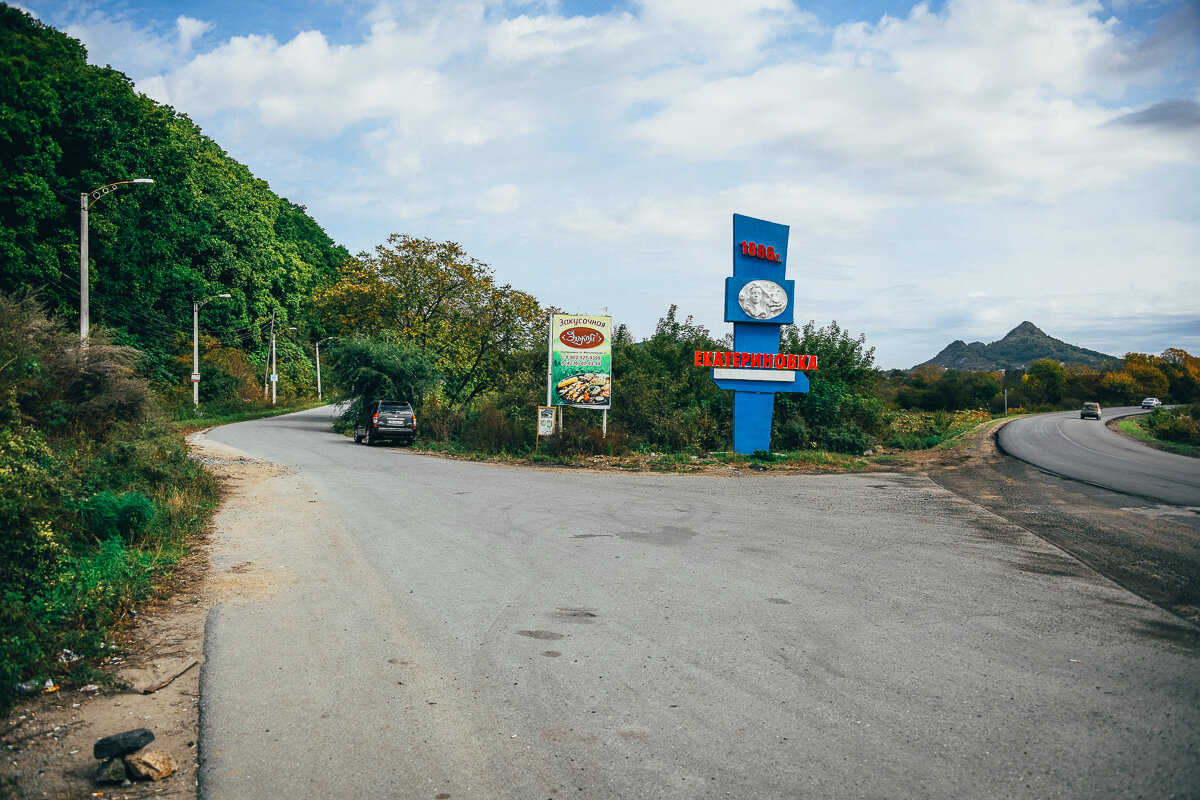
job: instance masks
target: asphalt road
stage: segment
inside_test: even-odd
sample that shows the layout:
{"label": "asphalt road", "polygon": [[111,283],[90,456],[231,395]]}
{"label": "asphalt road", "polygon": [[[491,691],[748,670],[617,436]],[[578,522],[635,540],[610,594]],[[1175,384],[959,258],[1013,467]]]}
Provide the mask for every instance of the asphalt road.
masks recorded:
{"label": "asphalt road", "polygon": [[[1079,418],[1079,412],[1060,412],[1027,417],[1009,422],[999,432],[999,445],[1004,452],[1051,473],[1127,494],[1182,506],[1200,506],[1200,460],[1153,449],[1133,441],[1109,429],[1101,421]],[[1135,407],[1104,409],[1105,418],[1111,419],[1147,412]]]}
{"label": "asphalt road", "polygon": [[1195,798],[1200,774],[1200,633],[1020,528],[914,474],[689,476],[533,471],[423,457],[401,448],[367,448],[330,432],[327,410],[214,429],[206,437],[289,467],[265,485],[259,506],[221,522],[212,540],[214,571],[220,580],[246,582],[209,614],[202,679],[200,797],[579,798]]}

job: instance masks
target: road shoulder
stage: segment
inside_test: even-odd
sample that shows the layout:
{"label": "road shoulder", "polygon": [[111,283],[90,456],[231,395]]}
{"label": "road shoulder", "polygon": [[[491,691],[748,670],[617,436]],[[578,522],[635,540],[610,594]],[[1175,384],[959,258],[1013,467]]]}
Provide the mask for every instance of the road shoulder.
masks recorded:
{"label": "road shoulder", "polygon": [[[157,598],[138,607],[136,616],[119,636],[114,658],[101,667],[127,686],[123,690],[87,694],[71,688],[24,697],[2,722],[6,767],[0,774],[0,798],[143,798],[168,796],[176,800],[197,799],[199,692],[205,621],[214,599],[209,545],[211,530],[193,544],[192,552]],[[100,738],[138,728],[150,728],[156,739],[143,749],[168,753],[176,765],[175,772],[158,782],[138,782],[128,786],[96,784],[95,777],[100,762],[93,758],[93,744]],[[221,482],[223,513],[250,507],[260,486],[283,471],[279,466],[246,457],[238,451],[205,440],[200,434],[188,438],[193,456],[202,460]],[[144,690],[164,681],[168,682],[150,693]]]}

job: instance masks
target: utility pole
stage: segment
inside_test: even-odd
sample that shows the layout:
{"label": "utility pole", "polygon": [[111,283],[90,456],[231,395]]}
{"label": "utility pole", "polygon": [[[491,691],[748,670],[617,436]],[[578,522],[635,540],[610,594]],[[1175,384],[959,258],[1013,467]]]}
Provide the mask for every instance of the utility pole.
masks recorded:
{"label": "utility pole", "polygon": [[276,339],[274,331],[274,325],[272,325],[271,348],[271,403],[273,407],[276,403],[278,377],[277,370],[276,345]]}
{"label": "utility pole", "polygon": [[[271,365],[269,356],[265,361],[266,361],[264,372],[264,401],[268,395],[268,383]],[[270,340],[273,348],[274,336],[274,332],[275,312],[273,309],[270,328]]]}
{"label": "utility pole", "polygon": [[80,334],[82,346],[87,347],[89,332],[89,288],[88,265],[89,260],[88,245],[88,223],[89,193],[81,193],[80,198],[80,299]]}
{"label": "utility pole", "polygon": [[320,347],[320,340],[318,340],[315,345],[316,359],[316,377],[318,393],[318,400],[321,401],[323,399],[322,394],[321,371],[319,345]]}

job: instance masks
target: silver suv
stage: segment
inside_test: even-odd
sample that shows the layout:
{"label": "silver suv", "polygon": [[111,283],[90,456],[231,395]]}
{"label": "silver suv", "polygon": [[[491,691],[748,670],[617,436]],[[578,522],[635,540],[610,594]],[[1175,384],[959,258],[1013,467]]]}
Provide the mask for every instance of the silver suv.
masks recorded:
{"label": "silver suv", "polygon": [[355,423],[354,434],[355,443],[365,442],[369,447],[381,441],[394,440],[411,445],[417,433],[417,421],[412,407],[409,403],[400,401],[376,401],[365,406]]}
{"label": "silver suv", "polygon": [[1080,414],[1080,419],[1093,418],[1100,421],[1102,412],[1099,404],[1095,402],[1085,402],[1082,407]]}

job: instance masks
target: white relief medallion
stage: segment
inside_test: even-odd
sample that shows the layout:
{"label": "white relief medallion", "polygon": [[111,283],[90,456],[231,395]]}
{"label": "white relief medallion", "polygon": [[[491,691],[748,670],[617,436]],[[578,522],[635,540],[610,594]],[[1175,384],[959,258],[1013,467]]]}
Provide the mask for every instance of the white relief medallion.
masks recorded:
{"label": "white relief medallion", "polygon": [[776,317],[786,309],[788,300],[786,292],[780,285],[768,280],[756,280],[748,283],[743,287],[738,296],[738,303],[741,308],[748,316],[760,320],[767,320]]}

